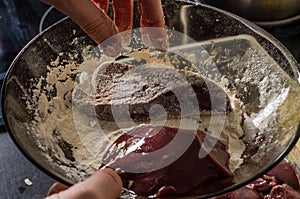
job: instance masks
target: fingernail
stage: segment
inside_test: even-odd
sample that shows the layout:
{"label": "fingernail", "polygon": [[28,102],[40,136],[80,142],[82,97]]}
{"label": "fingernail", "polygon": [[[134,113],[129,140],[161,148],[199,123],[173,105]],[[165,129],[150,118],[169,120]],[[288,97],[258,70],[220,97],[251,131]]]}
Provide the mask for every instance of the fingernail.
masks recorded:
{"label": "fingernail", "polygon": [[131,30],[127,30],[129,31],[125,31],[120,33],[122,40],[122,46],[124,47],[129,46],[130,43],[132,38],[131,35]]}
{"label": "fingernail", "polygon": [[99,44],[100,49],[102,49],[104,54],[108,56],[113,57],[117,56],[121,52],[122,48],[122,39],[119,34],[118,34],[111,37]]}
{"label": "fingernail", "polygon": [[169,39],[165,28],[145,27],[147,28],[141,28],[141,32],[143,41],[147,46],[158,49],[166,50],[169,46]]}

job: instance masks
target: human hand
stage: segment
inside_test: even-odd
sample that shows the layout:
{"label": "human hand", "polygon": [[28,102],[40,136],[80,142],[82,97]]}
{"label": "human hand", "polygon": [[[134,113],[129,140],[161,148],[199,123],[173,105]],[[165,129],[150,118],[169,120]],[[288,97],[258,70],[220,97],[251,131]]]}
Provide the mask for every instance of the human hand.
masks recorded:
{"label": "human hand", "polygon": [[[109,0],[41,0],[44,2],[54,6],[63,13],[71,18],[76,23],[99,45],[104,40],[118,33],[131,29],[133,25],[133,0],[113,0],[114,14],[114,23],[106,14],[108,8]],[[140,22],[141,27],[157,27],[161,29],[155,31],[155,36],[148,37],[150,33],[142,32],[143,36],[144,42],[152,43],[152,46],[164,48],[168,45],[167,34],[165,28],[164,14],[162,7],[161,0],[138,0],[138,6],[141,17]],[[111,49],[115,49],[115,51],[119,51],[120,49],[121,38],[115,37],[115,41],[111,44]]]}
{"label": "human hand", "polygon": [[87,199],[85,198],[92,199],[114,199],[118,198],[121,194],[122,182],[120,178],[116,172],[111,169],[105,168],[107,169],[102,169],[95,172],[91,177],[84,181],[76,184],[70,187],[59,183],[54,184],[50,189],[48,194],[49,196],[45,199]]}

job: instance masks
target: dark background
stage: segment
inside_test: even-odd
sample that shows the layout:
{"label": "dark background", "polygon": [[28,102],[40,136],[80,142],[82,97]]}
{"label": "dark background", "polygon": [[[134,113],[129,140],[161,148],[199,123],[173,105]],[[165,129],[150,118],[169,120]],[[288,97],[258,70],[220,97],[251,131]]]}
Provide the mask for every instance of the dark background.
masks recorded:
{"label": "dark background", "polygon": [[[45,13],[49,8],[49,6],[42,3],[38,0],[0,0],[0,86],[2,86],[2,81],[6,72],[17,53],[35,36],[39,33],[40,25],[42,25],[42,30],[65,16],[54,9],[50,10],[49,14],[45,18],[44,23],[40,24]],[[55,182],[52,178],[45,174],[37,168],[28,160],[22,154],[15,145],[6,131],[3,125],[2,117],[0,117],[0,199],[36,199],[45,197],[51,185]]]}

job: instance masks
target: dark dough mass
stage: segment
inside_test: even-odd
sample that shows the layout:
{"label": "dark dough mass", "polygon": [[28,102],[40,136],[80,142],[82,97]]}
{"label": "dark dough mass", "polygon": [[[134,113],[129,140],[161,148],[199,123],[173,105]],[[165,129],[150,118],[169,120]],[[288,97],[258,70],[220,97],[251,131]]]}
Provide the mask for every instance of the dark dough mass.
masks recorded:
{"label": "dark dough mass", "polygon": [[[96,88],[93,95],[86,93],[78,87],[75,88],[72,101],[80,106],[84,112],[89,107],[95,107],[96,114],[99,119],[109,121],[126,121],[130,120],[137,121],[144,121],[150,118],[150,113],[152,117],[161,117],[165,112],[168,118],[180,118],[180,116],[199,115],[200,112],[207,111],[213,111],[221,113],[225,113],[231,110],[229,99],[225,91],[215,83],[208,79],[203,77],[196,73],[189,71],[164,68],[135,67],[131,65],[109,62],[99,66],[93,77],[93,84]],[[152,105],[159,105],[163,107],[164,111],[155,110],[151,112]]]}
{"label": "dark dough mass", "polygon": [[[229,170],[228,165],[229,155],[226,151],[225,145],[213,138],[207,136],[201,131],[196,132],[189,130],[185,130],[163,126],[147,125],[142,125],[120,136],[108,150],[103,160],[103,166],[107,166],[114,169],[120,169],[124,172],[120,174],[123,181],[123,186],[139,195],[146,196],[156,195],[158,197],[180,195],[203,194],[219,190],[232,184],[232,174]],[[199,152],[201,147],[207,150],[208,154],[203,158],[199,158]]]}

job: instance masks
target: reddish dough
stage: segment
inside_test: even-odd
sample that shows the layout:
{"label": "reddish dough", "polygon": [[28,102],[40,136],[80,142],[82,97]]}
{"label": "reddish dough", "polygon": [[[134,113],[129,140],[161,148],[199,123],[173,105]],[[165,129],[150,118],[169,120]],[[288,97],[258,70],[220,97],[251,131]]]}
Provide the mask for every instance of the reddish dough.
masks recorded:
{"label": "reddish dough", "polygon": [[241,188],[233,192],[214,198],[215,199],[278,199],[300,199],[299,185],[299,181],[296,172],[292,166],[288,162],[283,162],[278,165],[266,174],[256,180]]}
{"label": "reddish dough", "polygon": [[[232,184],[232,175],[228,168],[228,161],[229,155],[225,150],[225,145],[219,142],[217,142],[210,153],[205,158],[199,158],[199,151],[205,135],[203,132],[199,131],[195,137],[195,131],[185,130],[180,130],[170,127],[150,125],[144,125],[120,136],[109,149],[104,159],[104,165],[115,169],[119,168],[124,171],[121,175],[123,186],[139,195],[144,196],[156,195],[158,197],[207,193],[213,191],[219,190]],[[205,144],[206,147],[212,145],[213,138],[208,139],[212,139]]]}
{"label": "reddish dough", "polygon": [[288,163],[282,163],[278,165],[277,166],[267,173],[267,175],[271,176],[275,176],[278,181],[282,183],[285,183],[289,185],[295,189],[296,191],[300,191],[299,187],[299,183],[298,178],[296,172],[292,166]]}
{"label": "reddish dough", "polygon": [[292,188],[292,187],[286,184],[282,185],[278,185],[276,186],[271,190],[269,195],[264,198],[266,199],[299,199],[300,197],[300,193]]}
{"label": "reddish dough", "polygon": [[104,10],[106,14],[108,11],[109,5],[109,1],[107,0],[92,0],[97,7]]}

